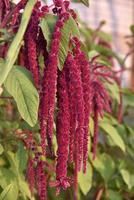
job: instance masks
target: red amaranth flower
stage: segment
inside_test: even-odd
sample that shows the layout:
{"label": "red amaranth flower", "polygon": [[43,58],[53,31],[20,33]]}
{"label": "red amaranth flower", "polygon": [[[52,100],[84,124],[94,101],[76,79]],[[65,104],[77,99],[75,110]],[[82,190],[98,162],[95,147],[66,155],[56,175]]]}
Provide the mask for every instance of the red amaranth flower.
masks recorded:
{"label": "red amaranth flower", "polygon": [[39,70],[37,54],[37,37],[38,31],[39,19],[39,15],[38,10],[37,10],[39,6],[38,3],[35,5],[29,24],[29,25],[26,32],[25,37],[25,43],[28,45],[26,45],[28,56],[27,54],[28,60],[27,58],[28,62],[29,68],[32,73],[35,85],[38,90],[39,88]]}
{"label": "red amaranth flower", "polygon": [[1,0],[0,3],[0,24],[2,22],[5,14],[5,7],[4,0]]}
{"label": "red amaranth flower", "polygon": [[44,170],[44,165],[43,161],[39,161],[41,162],[38,162],[36,169],[36,181],[37,189],[40,200],[45,200],[47,199],[46,188],[46,178]]}
{"label": "red amaranth flower", "polygon": [[86,165],[88,154],[88,143],[89,125],[89,119],[91,110],[90,101],[90,66],[88,61],[85,55],[81,50],[80,48],[81,46],[80,42],[78,38],[73,38],[72,41],[75,45],[74,51],[75,57],[76,62],[77,60],[77,64],[78,64],[81,71],[82,86],[83,90],[84,106],[84,114],[85,112],[84,119],[84,130],[83,147],[83,168],[84,174],[86,171]]}
{"label": "red amaranth flower", "polygon": [[57,154],[57,159],[56,174],[56,178],[58,182],[59,180],[58,188],[63,187],[61,188],[65,189],[70,186],[69,179],[68,181],[67,174],[67,168],[68,156],[69,138],[70,126],[70,122],[69,105],[68,92],[65,74],[65,70],[64,68],[62,72],[59,71],[58,76],[57,92],[58,110],[56,128],[56,134],[58,147]]}
{"label": "red amaranth flower", "polygon": [[110,112],[111,110],[111,106],[110,108],[111,102],[111,100],[107,91],[103,84],[98,80],[96,79],[97,80],[92,80],[91,83],[91,105],[93,114],[94,124],[94,133],[93,150],[93,159],[95,159],[96,155],[96,149],[98,138],[98,118],[99,116],[103,117],[103,112],[105,111]]}
{"label": "red amaranth flower", "polygon": [[[83,151],[83,143],[84,119],[84,103],[83,92],[81,76],[80,68],[79,67],[74,59],[73,55],[70,52],[66,61],[66,66],[68,70],[69,74],[69,78],[68,82],[70,90],[74,96],[72,97],[74,98],[73,101],[75,101],[74,107],[75,111],[74,110],[76,117],[76,123],[74,133],[70,133],[70,138],[71,140],[71,136],[74,135],[73,137],[75,137],[75,133],[77,132],[78,136],[78,141],[79,139],[78,145],[78,149],[76,150],[75,148],[75,151],[79,154],[77,155],[78,161],[78,170],[82,169],[81,168],[81,166]],[[71,95],[70,92],[69,95]],[[72,114],[72,111],[71,112]],[[73,126],[74,128],[74,125]]]}
{"label": "red amaranth flower", "polygon": [[30,190],[32,195],[33,195],[34,191],[35,181],[35,173],[34,164],[34,160],[30,158],[29,158],[28,162],[27,173],[26,175]]}

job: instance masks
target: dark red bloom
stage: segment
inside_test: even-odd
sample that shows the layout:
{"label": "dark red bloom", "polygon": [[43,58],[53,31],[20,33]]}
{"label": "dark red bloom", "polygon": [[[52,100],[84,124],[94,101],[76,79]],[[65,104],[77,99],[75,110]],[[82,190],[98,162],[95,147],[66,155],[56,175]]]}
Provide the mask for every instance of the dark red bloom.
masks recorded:
{"label": "dark red bloom", "polygon": [[34,160],[30,158],[29,158],[28,162],[27,173],[27,179],[32,196],[34,192],[35,180],[35,173],[34,164]]}
{"label": "dark red bloom", "polygon": [[96,79],[97,80],[92,80],[91,85],[91,103],[93,115],[94,123],[94,133],[93,150],[93,159],[95,159],[96,155],[96,147],[98,139],[98,118],[99,116],[103,117],[103,112],[105,111],[110,112],[111,110],[111,100],[107,91],[104,86],[100,81]]}
{"label": "dark red bloom", "polygon": [[[83,150],[83,143],[84,119],[84,103],[83,92],[81,76],[80,68],[79,67],[75,61],[74,58],[70,52],[66,61],[66,66],[68,70],[69,74],[69,78],[68,83],[70,90],[71,93],[69,93],[70,96],[72,92],[73,97],[72,98],[74,102],[73,114],[71,110],[70,112],[75,116],[72,116],[72,118],[76,117],[76,123],[77,124],[70,126],[75,128],[75,132],[70,133],[70,139],[71,137],[71,136],[75,137],[75,133],[77,132],[78,136],[78,141],[79,139],[78,145],[78,149],[76,150],[78,154],[77,156],[78,160],[78,170],[80,170],[81,166]],[[76,138],[75,139],[76,141]]]}
{"label": "dark red bloom", "polygon": [[83,144],[83,168],[84,174],[86,171],[86,165],[88,154],[88,146],[89,128],[89,119],[91,110],[90,99],[90,66],[88,61],[85,55],[81,50],[80,48],[81,46],[80,42],[78,38],[73,38],[72,40],[75,45],[74,52],[75,56],[75,60],[76,60],[81,72],[81,76],[83,92],[84,104],[84,130],[83,135],[84,133]]}
{"label": "dark red bloom", "polygon": [[56,128],[56,134],[58,146],[57,155],[56,177],[57,181],[59,181],[59,183],[58,187],[63,187],[61,188],[66,189],[70,184],[67,178],[67,166],[68,158],[69,140],[70,124],[70,120],[69,105],[68,92],[65,74],[65,70],[63,68],[63,71],[58,73],[57,97],[58,105],[57,103],[58,109],[57,119]]}
{"label": "dark red bloom", "polygon": [[40,198],[40,200],[45,200],[47,199],[46,188],[46,178],[44,170],[44,164],[41,160],[40,162],[38,162],[36,169],[36,182],[38,194]]}
{"label": "dark red bloom", "polygon": [[5,5],[4,0],[1,0],[0,3],[0,23],[1,23],[4,17],[5,13]]}
{"label": "dark red bloom", "polygon": [[28,62],[29,68],[32,73],[36,88],[39,89],[39,70],[37,54],[37,39],[38,31],[39,19],[38,10],[35,10],[39,8],[38,2],[36,6],[35,4],[35,7],[31,17],[29,25],[26,32],[25,39],[26,46],[27,50],[27,54],[29,55],[25,55],[28,57]]}

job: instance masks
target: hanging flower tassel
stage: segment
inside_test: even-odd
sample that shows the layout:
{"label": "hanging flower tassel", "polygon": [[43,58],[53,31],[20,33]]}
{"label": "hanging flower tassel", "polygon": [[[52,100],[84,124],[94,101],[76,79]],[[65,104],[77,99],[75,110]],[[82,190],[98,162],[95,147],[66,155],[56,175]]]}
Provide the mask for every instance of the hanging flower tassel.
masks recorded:
{"label": "hanging flower tassel", "polygon": [[96,80],[92,80],[91,85],[91,102],[93,115],[94,125],[94,130],[93,147],[93,159],[95,159],[96,155],[96,150],[98,138],[98,116],[103,117],[104,113],[103,113],[104,111],[111,112],[111,106],[110,108],[111,102],[111,100],[105,88],[101,82],[97,79]]}
{"label": "hanging flower tassel", "polygon": [[[78,170],[82,169],[81,168],[83,151],[83,140],[84,122],[84,103],[83,92],[81,76],[80,68],[79,67],[75,61],[73,56],[70,52],[68,55],[68,57],[66,63],[69,73],[69,79],[68,84],[70,88],[70,92],[73,92],[72,93],[72,100],[74,101],[73,105],[74,104],[75,113],[72,113],[71,108],[70,111],[74,116],[71,118],[76,117],[76,123],[75,125],[71,124],[73,125],[71,126],[75,128],[74,132],[70,133],[70,142],[72,139],[71,140],[72,135],[74,137],[76,130],[78,133],[79,142],[78,147],[78,161],[79,159],[78,166]],[[71,94],[69,92],[69,94],[70,96]],[[72,146],[72,141],[71,144]]]}
{"label": "hanging flower tassel", "polygon": [[39,161],[41,162],[38,162],[38,164],[36,168],[36,182],[38,193],[40,200],[45,200],[47,199],[46,186],[46,178],[44,170],[44,165],[43,161]]}
{"label": "hanging flower tassel", "polygon": [[35,180],[35,173],[34,164],[34,160],[31,158],[30,157],[28,161],[27,172],[27,179],[29,186],[32,196],[33,196],[34,192]]}
{"label": "hanging flower tassel", "polygon": [[85,55],[81,50],[81,45],[79,39],[75,37],[76,38],[72,38],[72,42],[75,44],[75,47],[73,51],[75,55],[75,60],[76,60],[81,72],[81,76],[83,92],[84,104],[84,130],[83,135],[84,133],[83,142],[83,172],[86,173],[86,166],[88,154],[88,146],[89,128],[89,119],[91,110],[90,99],[90,66],[88,61]]}
{"label": "hanging flower tassel", "polygon": [[67,169],[68,155],[69,139],[70,123],[69,106],[68,93],[66,80],[65,75],[65,71],[63,68],[63,71],[58,73],[58,86],[57,84],[58,89],[57,96],[58,105],[58,110],[56,128],[57,126],[56,133],[57,141],[58,145],[57,156],[56,175],[57,185],[56,183],[57,190],[57,194],[59,193],[60,189],[61,188],[65,189],[70,186],[70,180],[67,176]]}
{"label": "hanging flower tassel", "polygon": [[38,9],[39,9],[41,4],[39,3],[41,2],[37,2],[37,3],[34,8],[30,21],[29,25],[26,32],[25,39],[25,43],[27,44],[26,49],[27,47],[28,58],[28,62],[29,68],[32,73],[35,85],[38,90],[39,88],[39,70],[37,54],[37,36],[38,32],[39,18],[39,14]]}

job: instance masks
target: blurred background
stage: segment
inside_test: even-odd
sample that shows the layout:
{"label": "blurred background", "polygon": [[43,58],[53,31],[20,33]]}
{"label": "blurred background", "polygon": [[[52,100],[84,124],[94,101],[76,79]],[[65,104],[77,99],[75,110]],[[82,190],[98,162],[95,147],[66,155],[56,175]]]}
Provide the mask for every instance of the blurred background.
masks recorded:
{"label": "blurred background", "polygon": [[[76,2],[73,6],[78,12],[82,20],[88,24],[91,28],[96,29],[98,28],[101,21],[105,21],[105,25],[102,28],[102,30],[108,33],[112,36],[113,48],[120,55],[125,58],[126,54],[130,51],[129,50],[127,43],[129,42],[133,42],[131,37],[127,37],[131,35],[130,28],[131,25],[134,24],[134,0],[127,0],[129,1],[123,0],[90,0],[90,4],[89,8],[88,8],[83,5],[78,3],[77,5]],[[126,67],[130,69],[125,72],[123,78],[123,85],[134,89],[134,82],[133,78],[134,74],[134,57],[132,53],[131,56],[128,57],[126,61]]]}

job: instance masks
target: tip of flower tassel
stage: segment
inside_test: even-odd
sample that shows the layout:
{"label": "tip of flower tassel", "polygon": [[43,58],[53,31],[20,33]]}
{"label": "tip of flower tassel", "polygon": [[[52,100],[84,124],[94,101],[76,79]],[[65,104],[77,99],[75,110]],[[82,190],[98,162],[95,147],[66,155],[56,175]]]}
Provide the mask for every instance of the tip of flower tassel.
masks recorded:
{"label": "tip of flower tassel", "polygon": [[62,189],[65,190],[69,187],[70,187],[73,182],[73,180],[71,178],[67,177],[65,178],[63,178],[58,180],[52,181],[49,183],[50,187],[56,187],[56,195],[57,197],[60,193],[61,188]]}

